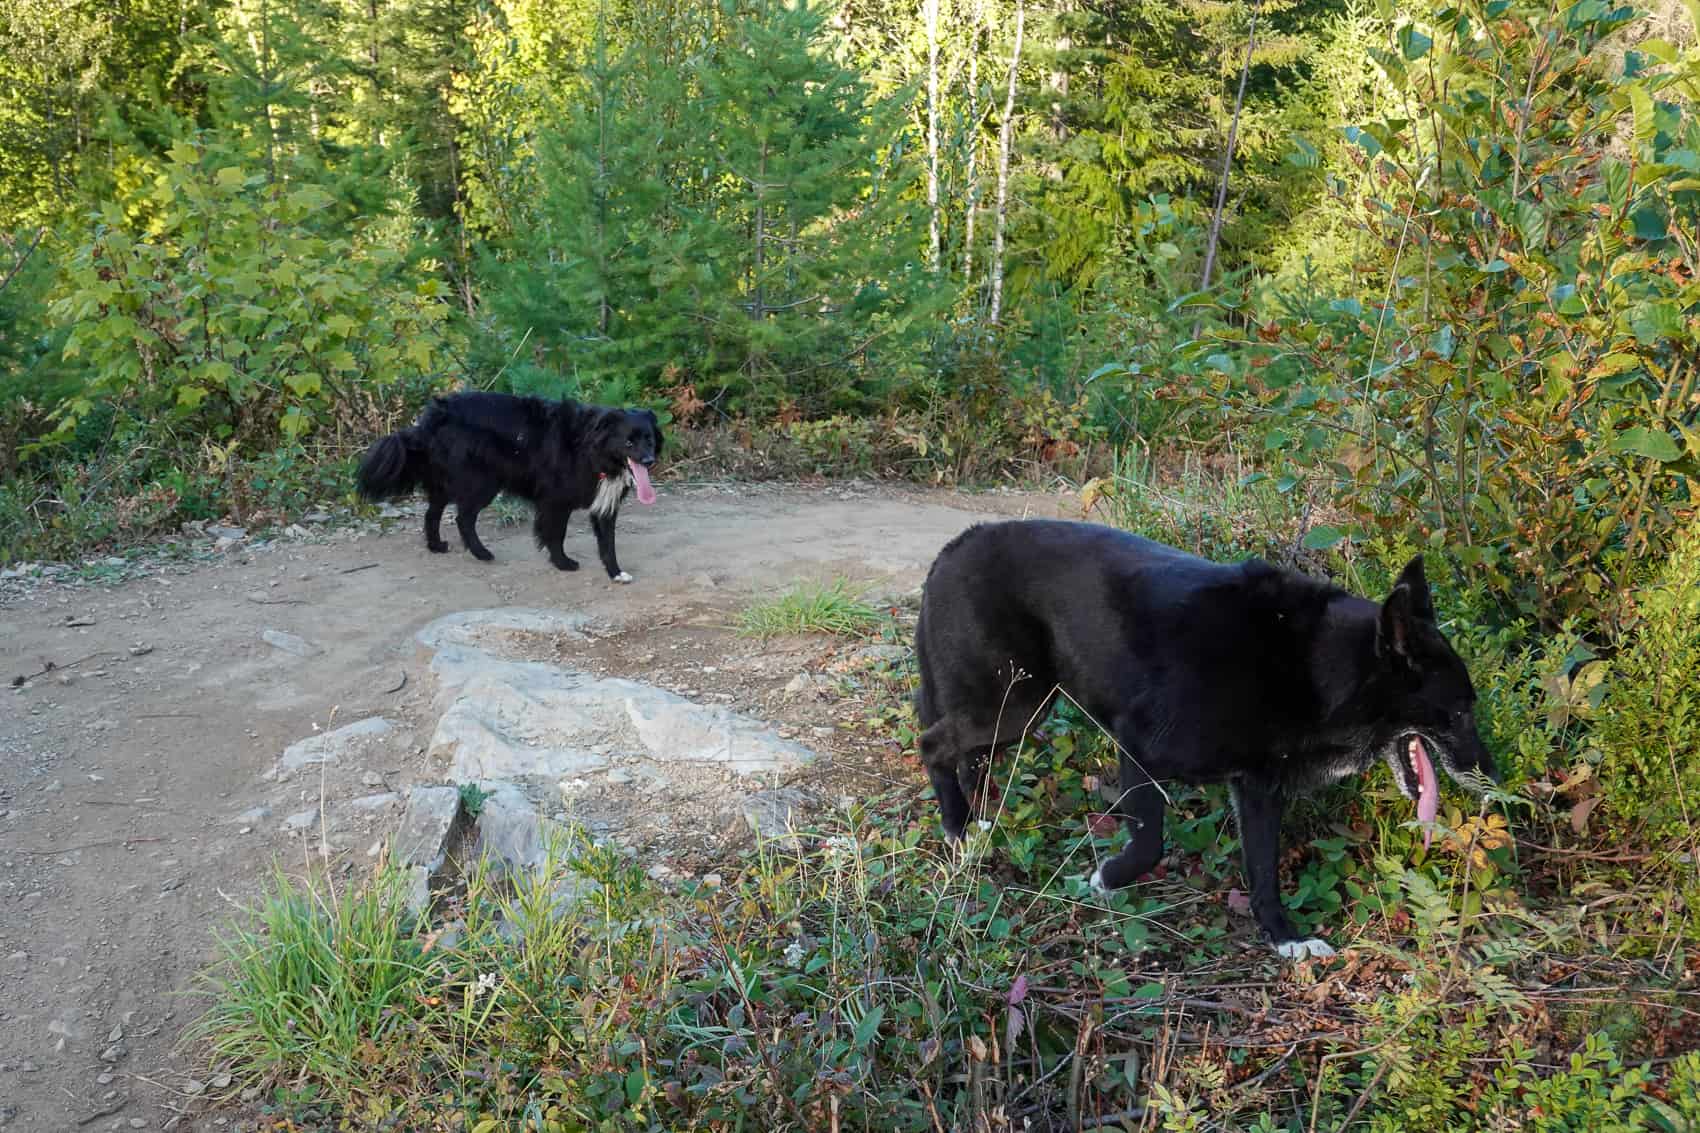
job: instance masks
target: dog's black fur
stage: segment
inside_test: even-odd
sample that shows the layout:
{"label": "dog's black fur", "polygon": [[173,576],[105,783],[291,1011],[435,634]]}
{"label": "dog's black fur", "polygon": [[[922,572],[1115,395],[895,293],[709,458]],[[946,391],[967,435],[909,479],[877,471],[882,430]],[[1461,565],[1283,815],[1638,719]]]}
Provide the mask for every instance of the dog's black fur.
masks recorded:
{"label": "dog's black fur", "polygon": [[494,393],[466,392],[433,399],[413,426],[379,439],[367,450],[358,472],[359,493],[370,500],[396,498],[422,487],[429,499],[423,529],[428,550],[441,553],[449,550],[439,531],[442,512],[450,501],[457,506],[456,525],[465,548],[480,561],[494,558],[479,538],[475,526],[478,513],[503,492],[531,501],[535,508],[534,532],[555,567],[571,572],[580,564],[565,554],[563,541],[571,511],[589,507],[601,560],[611,580],[631,581],[615,559],[615,525],[621,503],[632,488],[634,472],[644,476],[660,455],[663,441],[656,414],[646,410],[607,408]]}
{"label": "dog's black fur", "polygon": [[[1225,566],[1108,527],[1058,521],[1017,521],[974,527],[944,547],[928,574],[916,642],[921,681],[917,699],[921,752],[948,837],[961,837],[992,749],[1016,740],[1042,717],[1060,687],[1106,728],[1122,749],[1119,812],[1130,833],[1127,847],[1093,874],[1094,889],[1120,889],[1154,867],[1163,852],[1164,798],[1158,780],[1229,783],[1237,812],[1252,908],[1261,926],[1284,955],[1329,954],[1321,941],[1299,941],[1283,909],[1278,888],[1279,829],[1286,796],[1369,768],[1378,756],[1389,762],[1400,790],[1415,800],[1425,786],[1410,753],[1414,736],[1454,778],[1474,772],[1498,778],[1473,720],[1474,691],[1465,666],[1438,630],[1420,557],[1411,561],[1382,605],[1309,577],[1256,560]],[[1426,781],[1435,799],[1439,788],[1430,763]]]}

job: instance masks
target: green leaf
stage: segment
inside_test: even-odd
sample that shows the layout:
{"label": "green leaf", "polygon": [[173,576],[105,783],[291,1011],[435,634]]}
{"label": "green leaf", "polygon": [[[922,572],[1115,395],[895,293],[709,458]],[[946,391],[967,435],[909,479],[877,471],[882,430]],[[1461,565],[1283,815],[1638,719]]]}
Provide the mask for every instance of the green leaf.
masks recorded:
{"label": "green leaf", "polygon": [[1408,24],[1398,30],[1397,37],[1401,53],[1406,61],[1414,61],[1425,56],[1433,45],[1432,38],[1420,31],[1412,24]]}
{"label": "green leaf", "polygon": [[1637,341],[1649,346],[1680,335],[1683,329],[1683,317],[1680,305],[1676,301],[1666,300],[1640,305],[1630,317],[1630,327]]}
{"label": "green leaf", "polygon": [[1336,545],[1346,538],[1345,533],[1331,526],[1322,525],[1313,528],[1307,532],[1302,541],[1303,547],[1313,550],[1326,550]]}
{"label": "green leaf", "polygon": [[215,175],[215,183],[220,189],[233,190],[240,189],[245,181],[244,172],[237,166],[226,166],[219,169]]}
{"label": "green leaf", "polygon": [[319,394],[322,390],[322,376],[316,372],[291,373],[284,378],[285,385],[298,396],[304,397]]}
{"label": "green leaf", "polygon": [[1681,457],[1682,452],[1674,439],[1665,430],[1636,426],[1615,434],[1610,444],[1613,451],[1641,456],[1664,462],[1674,461]]}
{"label": "green leaf", "polygon": [[1545,210],[1531,202],[1517,203],[1516,210],[1516,224],[1523,242],[1526,248],[1537,248],[1544,245],[1549,230],[1548,219]]}
{"label": "green leaf", "polygon": [[884,1017],[884,1005],[876,1005],[863,1016],[854,1029],[852,1040],[854,1047],[859,1049],[866,1046],[873,1040]]}
{"label": "green leaf", "polygon": [[1632,109],[1634,122],[1633,136],[1638,145],[1646,145],[1651,143],[1657,132],[1654,101],[1644,86],[1638,83],[1629,87],[1628,92]]}

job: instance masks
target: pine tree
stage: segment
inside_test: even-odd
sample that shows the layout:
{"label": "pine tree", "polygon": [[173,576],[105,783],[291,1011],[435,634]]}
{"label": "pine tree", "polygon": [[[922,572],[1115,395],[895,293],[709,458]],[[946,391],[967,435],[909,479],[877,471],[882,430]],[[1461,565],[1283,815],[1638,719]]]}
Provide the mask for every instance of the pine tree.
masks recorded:
{"label": "pine tree", "polygon": [[712,118],[712,130],[691,139],[690,163],[709,171],[710,208],[697,212],[690,229],[691,248],[707,265],[698,316],[710,330],[708,372],[736,391],[792,400],[816,410],[843,398],[849,365],[863,354],[873,321],[904,307],[924,278],[921,216],[887,167],[883,152],[898,132],[903,105],[898,98],[876,99],[863,78],[828,55],[826,15],[803,1],[792,7],[776,0],[748,0],[717,50],[700,57],[692,68]]}
{"label": "pine tree", "polygon": [[521,390],[616,400],[632,396],[635,380],[652,376],[686,352],[691,330],[669,288],[678,275],[678,226],[670,177],[690,106],[677,70],[648,68],[635,48],[613,57],[604,26],[599,25],[576,99],[561,111],[561,125],[543,131],[536,141],[539,196],[524,225],[486,261],[485,301],[521,362],[511,380]]}

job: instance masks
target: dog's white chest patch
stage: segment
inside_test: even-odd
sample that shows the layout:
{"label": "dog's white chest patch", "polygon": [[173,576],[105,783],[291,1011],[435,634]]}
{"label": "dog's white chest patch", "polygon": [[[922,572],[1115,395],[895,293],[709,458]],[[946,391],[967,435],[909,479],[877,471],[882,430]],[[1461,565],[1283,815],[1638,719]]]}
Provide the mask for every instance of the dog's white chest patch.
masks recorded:
{"label": "dog's white chest patch", "polygon": [[625,493],[632,483],[630,471],[624,471],[619,476],[603,478],[599,481],[597,491],[589,509],[593,516],[607,517],[618,513]]}

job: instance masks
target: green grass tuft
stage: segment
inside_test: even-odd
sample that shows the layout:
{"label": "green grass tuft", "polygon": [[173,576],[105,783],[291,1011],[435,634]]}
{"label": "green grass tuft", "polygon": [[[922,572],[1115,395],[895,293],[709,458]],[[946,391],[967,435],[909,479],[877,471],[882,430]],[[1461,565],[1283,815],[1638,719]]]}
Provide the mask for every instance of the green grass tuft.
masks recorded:
{"label": "green grass tuft", "polygon": [[879,610],[855,597],[843,579],[828,583],[814,582],[800,584],[781,596],[752,604],[740,615],[737,627],[740,635],[763,638],[789,634],[822,633],[840,636],[863,637],[876,633],[883,622]]}

